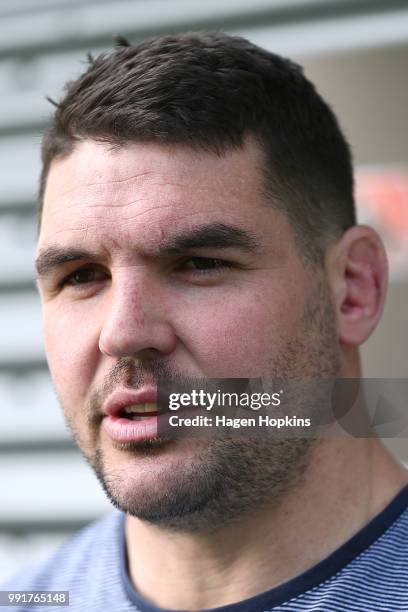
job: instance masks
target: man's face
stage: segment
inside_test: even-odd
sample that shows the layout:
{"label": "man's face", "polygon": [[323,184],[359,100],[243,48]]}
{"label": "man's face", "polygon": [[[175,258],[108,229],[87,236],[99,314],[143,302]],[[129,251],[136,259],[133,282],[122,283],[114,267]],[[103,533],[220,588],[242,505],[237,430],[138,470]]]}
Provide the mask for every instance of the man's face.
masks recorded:
{"label": "man's face", "polygon": [[255,377],[337,376],[339,364],[334,317],[330,301],[315,272],[308,270],[300,257],[285,215],[270,206],[261,192],[260,154],[254,145],[219,156],[182,147],[154,144],[131,144],[115,150],[103,144],[85,140],[68,157],[52,162],[46,189],[38,252],[42,262],[39,283],[43,304],[45,343],[51,374],[66,417],[78,443],[114,502],[129,512],[160,523],[193,522],[193,516],[218,517],[227,510],[233,516],[286,487],[299,476],[308,445],[304,440],[262,443],[258,440],[180,440],[170,443],[128,446],[114,443],[102,426],[102,406],[114,392],[154,384],[159,374],[201,377]]}

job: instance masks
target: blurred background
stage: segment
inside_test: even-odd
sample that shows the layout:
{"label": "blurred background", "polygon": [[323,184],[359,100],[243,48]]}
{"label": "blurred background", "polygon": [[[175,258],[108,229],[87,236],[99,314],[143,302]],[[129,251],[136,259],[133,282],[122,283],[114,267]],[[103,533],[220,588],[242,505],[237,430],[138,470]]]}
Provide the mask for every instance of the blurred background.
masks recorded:
{"label": "blurred background", "polygon": [[[33,282],[33,259],[35,246],[37,181],[40,169],[39,143],[52,109],[45,96],[59,98],[63,84],[83,71],[86,53],[111,49],[113,35],[122,34],[136,41],[150,34],[214,28],[245,36],[269,50],[286,55],[303,65],[306,73],[334,109],[353,148],[357,172],[357,197],[360,220],[374,225],[386,241],[391,267],[391,286],[381,325],[363,349],[364,369],[366,377],[407,378],[408,372],[408,121],[408,0],[207,0],[203,2],[181,0],[15,0],[11,3],[1,0],[0,5],[0,170],[0,459],[0,581],[30,559],[47,553],[70,533],[110,509],[92,473],[69,439],[48,375],[41,336],[40,304]],[[403,461],[408,463],[408,439],[385,441]]]}

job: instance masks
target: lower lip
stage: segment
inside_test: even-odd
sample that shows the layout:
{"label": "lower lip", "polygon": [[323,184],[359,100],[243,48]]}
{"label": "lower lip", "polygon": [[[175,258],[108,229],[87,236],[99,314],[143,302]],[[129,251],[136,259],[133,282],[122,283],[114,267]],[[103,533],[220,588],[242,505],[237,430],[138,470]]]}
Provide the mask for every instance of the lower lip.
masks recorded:
{"label": "lower lip", "polygon": [[151,439],[157,437],[157,428],[158,416],[153,416],[147,417],[140,420],[135,420],[113,416],[106,416],[103,420],[102,424],[104,430],[113,441],[118,443],[135,442]]}

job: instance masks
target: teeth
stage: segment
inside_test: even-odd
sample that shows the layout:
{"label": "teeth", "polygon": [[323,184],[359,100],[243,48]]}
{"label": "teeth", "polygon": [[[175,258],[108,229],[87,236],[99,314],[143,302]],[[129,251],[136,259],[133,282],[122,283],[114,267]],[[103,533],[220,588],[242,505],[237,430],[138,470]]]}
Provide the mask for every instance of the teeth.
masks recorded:
{"label": "teeth", "polygon": [[124,409],[124,412],[128,414],[142,414],[147,412],[151,412],[158,411],[158,408],[157,403],[143,403],[145,404],[141,404],[133,405],[129,406]]}

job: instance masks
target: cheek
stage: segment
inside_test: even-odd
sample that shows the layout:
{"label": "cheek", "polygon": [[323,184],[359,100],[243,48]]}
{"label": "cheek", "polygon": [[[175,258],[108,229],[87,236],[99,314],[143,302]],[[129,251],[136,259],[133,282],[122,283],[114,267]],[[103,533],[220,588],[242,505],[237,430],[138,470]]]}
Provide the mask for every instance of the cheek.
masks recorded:
{"label": "cheek", "polygon": [[44,340],[48,363],[53,381],[59,396],[64,405],[74,404],[83,399],[93,378],[97,356],[95,352],[95,339],[97,335],[94,330],[94,322],[82,311],[80,317],[71,312],[59,312],[58,308],[45,305],[44,310]]}
{"label": "cheek", "polygon": [[[294,333],[301,313],[298,307],[300,300],[289,300],[286,294],[262,290],[256,291],[251,287],[246,291],[241,289],[235,293],[230,293],[227,298],[191,303],[183,308],[183,320],[179,323],[180,337],[190,353],[194,355],[200,369],[206,376],[221,377],[255,377],[267,372],[267,366],[274,355],[278,354],[285,344],[287,337]],[[292,308],[288,308],[288,303],[292,303]]]}

